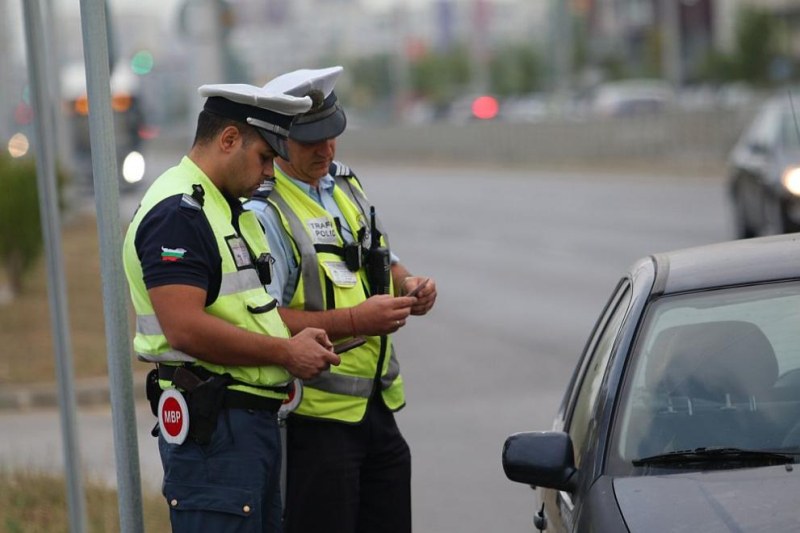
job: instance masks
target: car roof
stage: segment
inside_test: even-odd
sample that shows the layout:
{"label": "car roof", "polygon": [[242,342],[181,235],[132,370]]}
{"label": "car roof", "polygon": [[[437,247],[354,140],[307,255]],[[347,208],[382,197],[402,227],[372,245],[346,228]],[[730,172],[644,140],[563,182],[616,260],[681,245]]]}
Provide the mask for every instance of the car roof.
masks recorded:
{"label": "car roof", "polygon": [[655,282],[651,291],[654,294],[670,294],[726,286],[800,278],[800,233],[725,242],[655,254],[649,258],[656,270]]}

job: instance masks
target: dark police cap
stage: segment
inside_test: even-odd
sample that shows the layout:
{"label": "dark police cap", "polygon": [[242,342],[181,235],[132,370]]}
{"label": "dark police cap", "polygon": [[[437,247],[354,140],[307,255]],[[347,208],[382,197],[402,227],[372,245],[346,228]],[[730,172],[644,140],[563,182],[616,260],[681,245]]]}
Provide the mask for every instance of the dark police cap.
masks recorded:
{"label": "dark police cap", "polygon": [[281,93],[294,96],[308,96],[313,100],[310,110],[295,118],[290,130],[289,137],[296,141],[309,144],[337,137],[345,130],[347,121],[344,111],[339,104],[334,89],[335,84],[343,69],[340,65],[322,69],[300,69],[277,77],[262,87],[272,93]]}
{"label": "dark police cap", "polygon": [[313,98],[305,96],[296,96],[269,91],[263,88],[246,84],[214,84],[201,86],[198,90],[199,95],[207,98],[203,110],[255,127],[273,149],[282,157],[287,157],[288,153],[285,142],[290,132],[292,121],[296,115],[309,111]]}

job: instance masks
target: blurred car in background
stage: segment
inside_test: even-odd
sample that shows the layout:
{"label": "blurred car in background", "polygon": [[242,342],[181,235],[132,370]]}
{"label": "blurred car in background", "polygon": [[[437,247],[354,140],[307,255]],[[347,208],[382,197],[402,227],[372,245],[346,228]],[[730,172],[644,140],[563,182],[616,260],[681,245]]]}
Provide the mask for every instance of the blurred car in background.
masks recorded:
{"label": "blurred car in background", "polygon": [[[152,137],[152,131],[146,124],[140,88],[140,80],[127,65],[120,63],[110,73],[112,115],[116,149],[118,172],[118,183],[121,191],[133,189],[140,186],[145,175],[145,160],[142,153],[144,141]],[[89,187],[93,185],[89,117],[89,107],[83,63],[73,63],[63,67],[61,79],[67,125],[70,132],[74,171],[81,183]]]}
{"label": "blurred car in background", "polygon": [[548,95],[540,93],[533,93],[531,94],[514,96],[506,98],[500,102],[498,114],[498,118],[506,122],[513,123],[533,123],[540,122],[554,116],[553,106]]}
{"label": "blurred car in background", "polygon": [[608,82],[601,84],[594,90],[590,105],[590,112],[596,116],[613,117],[621,117],[659,113],[668,109],[674,105],[675,93],[671,85],[666,81],[654,79],[631,79],[613,82]]}
{"label": "blurred car in background", "polygon": [[800,303],[800,233],[736,241],[652,255],[636,262],[620,279],[597,322],[568,385],[551,431],[517,433],[506,439],[502,457],[504,471],[510,480],[537,487],[538,504],[531,504],[537,529],[550,532],[773,531],[799,531],[800,523],[796,495],[800,489],[800,471],[792,468],[800,456]]}
{"label": "blurred car in background", "polygon": [[731,153],[729,159],[728,189],[733,208],[734,225],[737,237],[744,238],[756,236],[791,232],[800,230],[800,131],[795,106],[800,105],[800,98],[795,102],[791,93],[773,98],[764,103],[749,126],[744,131]]}

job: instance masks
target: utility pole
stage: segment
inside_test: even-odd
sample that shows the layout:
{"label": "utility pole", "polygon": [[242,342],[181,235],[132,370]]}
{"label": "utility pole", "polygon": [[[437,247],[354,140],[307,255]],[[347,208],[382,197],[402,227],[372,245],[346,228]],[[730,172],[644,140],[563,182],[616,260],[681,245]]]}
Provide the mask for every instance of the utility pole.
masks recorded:
{"label": "utility pole", "polygon": [[58,103],[52,109],[51,123],[55,132],[56,150],[58,166],[72,172],[74,168],[72,154],[72,139],[70,129],[65,119],[61,104],[62,100],[61,70],[62,58],[59,52],[61,49],[59,40],[60,34],[58,26],[55,22],[58,18],[55,13],[54,0],[46,0],[44,7],[45,26],[49,30],[43,38],[45,39],[47,67],[51,73],[47,89],[53,102]]}
{"label": "utility pole", "polygon": [[15,67],[11,52],[13,48],[11,41],[10,29],[11,17],[10,8],[8,0],[0,0],[0,50],[4,51],[0,55],[0,102],[4,102],[0,110],[0,151],[5,150],[5,144],[13,133],[10,129],[12,106],[16,105],[18,98],[17,94],[12,96],[12,72]]}
{"label": "utility pole", "polygon": [[472,78],[472,91],[476,94],[483,94],[487,92],[489,88],[489,54],[488,39],[490,19],[490,6],[487,0],[474,0],[473,11],[473,35],[471,41],[472,44],[470,52],[473,73]]}
{"label": "utility pole", "polygon": [[568,95],[571,88],[571,79],[573,48],[573,39],[572,24],[568,0],[551,0],[550,9],[551,25],[549,46],[551,59],[552,85],[558,100],[564,100]]}
{"label": "utility pole", "polygon": [[683,84],[681,14],[681,0],[661,0],[660,5],[662,25],[662,76],[671,83],[675,89],[679,89]]}
{"label": "utility pole", "polygon": [[402,121],[404,113],[408,104],[408,97],[410,93],[410,67],[408,53],[408,6],[404,3],[400,3],[393,8],[393,26],[396,46],[390,66],[392,79],[392,121]]}
{"label": "utility pole", "polygon": [[100,253],[103,302],[112,415],[120,525],[120,533],[142,533],[144,529],[138,447],[128,327],[127,287],[120,251],[122,247],[122,234],[120,223],[115,133],[112,114],[106,3],[102,0],[81,0],[81,20],[87,92],[90,105],[89,115],[93,178]]}
{"label": "utility pole", "polygon": [[55,150],[55,136],[50,126],[56,104],[51,98],[48,75],[52,75],[46,56],[49,52],[45,36],[49,34],[46,17],[39,2],[24,0],[23,5],[29,77],[34,113],[34,129],[36,141],[37,187],[48,277],[47,285],[54,344],[65,467],[67,482],[67,498],[70,532],[83,533],[86,529],[86,506],[84,496],[77,428],[77,406],[74,388],[73,364],[67,307],[66,284],[62,267],[64,263],[60,232],[60,218],[57,200]]}

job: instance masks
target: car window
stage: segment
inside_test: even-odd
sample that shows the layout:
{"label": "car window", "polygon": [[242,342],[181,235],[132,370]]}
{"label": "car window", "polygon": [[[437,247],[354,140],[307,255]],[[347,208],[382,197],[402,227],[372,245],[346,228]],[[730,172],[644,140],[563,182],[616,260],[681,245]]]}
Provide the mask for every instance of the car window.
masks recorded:
{"label": "car window", "polygon": [[612,448],[617,460],[628,464],[635,459],[673,451],[699,448],[726,447],[766,450],[800,450],[800,295],[800,283],[787,282],[714,290],[661,298],[652,304],[632,354],[632,364],[620,397],[620,415],[615,420]]}
{"label": "car window", "polygon": [[[795,148],[800,147],[800,110],[796,109],[793,111],[791,107],[788,107],[782,115],[781,124],[781,142],[784,147],[789,148]],[[799,101],[794,105],[800,105],[800,101]],[[794,115],[798,112],[798,116]]]}
{"label": "car window", "polygon": [[759,145],[763,147],[772,147],[778,142],[781,131],[781,115],[779,107],[773,104],[769,104],[763,108],[746,134],[746,140],[749,145]]}
{"label": "car window", "polygon": [[594,423],[593,416],[600,388],[613,347],[627,310],[630,299],[630,288],[626,283],[617,293],[601,322],[601,327],[597,329],[593,341],[588,348],[585,370],[579,386],[568,425],[568,430],[574,446],[577,467],[586,445],[586,440]]}

